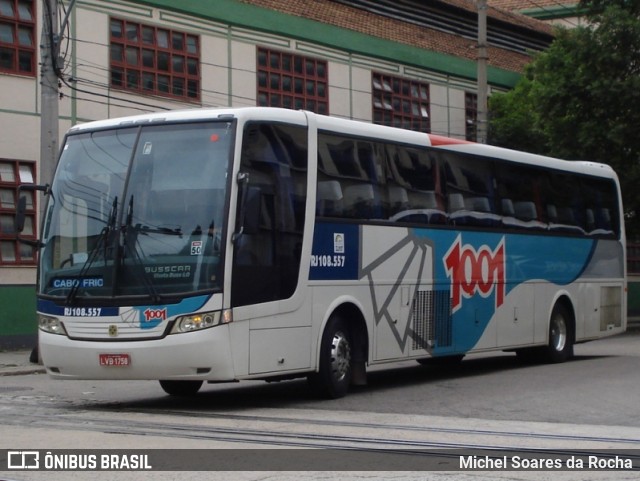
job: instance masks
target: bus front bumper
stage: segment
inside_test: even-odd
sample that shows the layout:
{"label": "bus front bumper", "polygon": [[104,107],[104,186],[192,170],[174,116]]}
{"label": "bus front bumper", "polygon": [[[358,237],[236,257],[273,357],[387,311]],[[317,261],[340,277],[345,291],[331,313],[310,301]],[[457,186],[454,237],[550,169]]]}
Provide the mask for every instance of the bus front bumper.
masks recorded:
{"label": "bus front bumper", "polygon": [[225,325],[194,332],[170,335],[162,339],[141,341],[115,342],[72,340],[65,336],[39,331],[39,347],[44,366],[51,377],[58,379],[113,380],[192,380],[231,381],[235,380],[230,343],[229,327]]}

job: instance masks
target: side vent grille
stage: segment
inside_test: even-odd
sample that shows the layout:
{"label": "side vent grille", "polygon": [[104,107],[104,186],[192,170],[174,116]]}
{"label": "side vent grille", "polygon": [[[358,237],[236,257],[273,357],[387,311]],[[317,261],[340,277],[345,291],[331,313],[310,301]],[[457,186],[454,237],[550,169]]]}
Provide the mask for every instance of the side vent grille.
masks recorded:
{"label": "side vent grille", "polygon": [[452,342],[451,301],[449,290],[435,290],[433,291],[418,291],[413,299],[411,311],[411,321],[413,325],[413,350],[424,349],[435,347],[451,346]]}
{"label": "side vent grille", "polygon": [[605,331],[614,327],[621,327],[622,323],[622,288],[617,286],[613,286],[609,287],[601,287],[600,306],[600,330]]}

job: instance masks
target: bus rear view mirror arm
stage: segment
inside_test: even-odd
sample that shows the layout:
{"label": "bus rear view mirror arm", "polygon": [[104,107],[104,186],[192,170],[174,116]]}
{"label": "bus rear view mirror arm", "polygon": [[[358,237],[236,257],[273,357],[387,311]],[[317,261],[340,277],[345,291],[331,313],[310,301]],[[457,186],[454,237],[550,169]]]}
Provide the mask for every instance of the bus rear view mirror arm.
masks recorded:
{"label": "bus rear view mirror arm", "polygon": [[232,237],[232,242],[236,242],[243,234],[252,235],[258,233],[261,201],[261,188],[249,185],[249,174],[244,172],[239,172],[237,180],[240,187],[239,192],[238,226]]}
{"label": "bus rear view mirror arm", "polygon": [[40,240],[24,239],[20,237],[20,233],[24,230],[27,206],[27,197],[20,195],[20,192],[25,191],[42,191],[45,195],[49,195],[50,191],[50,184],[43,185],[35,184],[23,184],[18,187],[19,199],[18,198],[17,208],[14,225],[15,230],[17,234],[17,240],[22,243],[32,246],[39,249],[44,245]]}

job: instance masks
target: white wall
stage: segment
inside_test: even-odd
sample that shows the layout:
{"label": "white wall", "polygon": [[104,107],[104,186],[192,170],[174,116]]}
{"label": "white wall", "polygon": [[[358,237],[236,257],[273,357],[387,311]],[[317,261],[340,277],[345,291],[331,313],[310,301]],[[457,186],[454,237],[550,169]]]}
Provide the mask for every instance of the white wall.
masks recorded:
{"label": "white wall", "polygon": [[[195,18],[189,18],[138,4],[118,3],[118,10],[114,12],[106,2],[88,0],[77,3],[72,17],[71,34],[78,40],[68,49],[66,78],[74,76],[83,81],[72,84],[85,92],[75,92],[65,85],[61,89],[63,97],[60,101],[60,138],[72,124],[103,118],[130,115],[153,110],[209,106],[244,106],[256,104],[256,45],[262,46],[328,60],[330,114],[335,116],[372,121],[371,74],[375,71],[413,78],[431,83],[431,123],[434,133],[465,138],[464,89],[433,72],[418,71],[409,67],[372,58],[356,58],[347,52],[327,49],[288,38],[244,30]],[[199,35],[201,48],[201,102],[197,104],[137,94],[109,88],[109,19],[111,15],[145,24],[161,25]],[[0,158],[37,161],[40,152],[39,79],[0,74],[0,90],[3,94],[0,106]],[[19,283],[35,278],[35,268],[2,268],[2,283]],[[139,102],[147,105],[136,105],[130,102]],[[77,56],[71,57],[74,47]]]}

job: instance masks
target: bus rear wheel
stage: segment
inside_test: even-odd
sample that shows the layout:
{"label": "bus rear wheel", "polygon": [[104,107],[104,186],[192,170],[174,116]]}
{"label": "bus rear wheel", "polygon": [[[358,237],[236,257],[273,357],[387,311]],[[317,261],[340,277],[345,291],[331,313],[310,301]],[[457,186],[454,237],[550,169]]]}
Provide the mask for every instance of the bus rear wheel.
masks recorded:
{"label": "bus rear wheel", "polygon": [[168,380],[162,380],[158,382],[164,391],[168,394],[172,396],[192,396],[196,394],[199,390],[203,383],[203,381],[190,381]]}
{"label": "bus rear wheel", "polygon": [[336,399],[346,395],[350,384],[352,368],[352,342],[349,330],[345,322],[339,317],[332,317],[327,324],[322,337],[321,346],[319,371],[308,376],[309,382],[316,392],[324,397]]}
{"label": "bus rear wheel", "polygon": [[550,317],[549,330],[549,337],[548,344],[545,349],[544,357],[547,362],[554,363],[558,363],[563,362],[573,357],[573,326],[571,314],[564,304],[558,303],[554,308]]}

